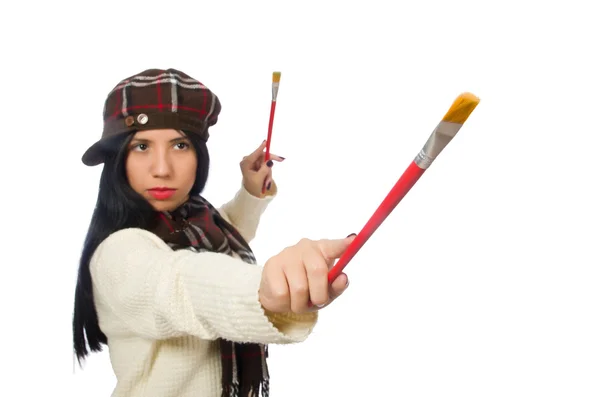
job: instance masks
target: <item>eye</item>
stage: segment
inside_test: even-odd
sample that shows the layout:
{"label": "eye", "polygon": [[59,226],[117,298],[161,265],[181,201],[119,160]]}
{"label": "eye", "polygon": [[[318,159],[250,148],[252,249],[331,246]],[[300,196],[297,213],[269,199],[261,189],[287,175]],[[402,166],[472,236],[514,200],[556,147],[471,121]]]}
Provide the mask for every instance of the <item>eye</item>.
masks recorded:
{"label": "eye", "polygon": [[148,147],[147,145],[143,143],[139,143],[132,146],[131,149],[135,151],[145,151]]}
{"label": "eye", "polygon": [[188,143],[184,142],[179,142],[175,144],[175,147],[179,150],[184,150],[188,148],[189,148],[190,145]]}

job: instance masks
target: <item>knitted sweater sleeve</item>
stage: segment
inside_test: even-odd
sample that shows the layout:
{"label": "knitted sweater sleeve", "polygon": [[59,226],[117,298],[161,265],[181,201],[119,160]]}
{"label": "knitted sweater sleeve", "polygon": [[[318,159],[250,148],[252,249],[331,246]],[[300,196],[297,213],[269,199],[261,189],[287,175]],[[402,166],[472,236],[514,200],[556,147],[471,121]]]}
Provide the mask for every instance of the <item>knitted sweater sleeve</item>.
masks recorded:
{"label": "knitted sweater sleeve", "polygon": [[237,229],[247,242],[252,241],[256,235],[257,229],[259,225],[260,218],[265,211],[267,207],[276,195],[276,193],[272,193],[263,197],[256,197],[251,194],[242,186],[236,194],[233,199],[221,206],[219,209],[220,214]]}
{"label": "knitted sweater sleeve", "polygon": [[311,332],[317,320],[317,313],[299,314],[278,314],[266,313],[259,302],[258,296],[262,267],[245,263],[241,260],[224,254],[207,252],[197,253],[187,250],[172,251],[158,236],[141,229],[125,229],[114,233],[101,243],[91,260],[90,267],[94,289],[94,294],[100,325],[105,333],[136,336],[152,339],[163,339],[191,335],[204,339],[224,338],[236,342],[248,342],[270,344],[283,344],[303,341]]}

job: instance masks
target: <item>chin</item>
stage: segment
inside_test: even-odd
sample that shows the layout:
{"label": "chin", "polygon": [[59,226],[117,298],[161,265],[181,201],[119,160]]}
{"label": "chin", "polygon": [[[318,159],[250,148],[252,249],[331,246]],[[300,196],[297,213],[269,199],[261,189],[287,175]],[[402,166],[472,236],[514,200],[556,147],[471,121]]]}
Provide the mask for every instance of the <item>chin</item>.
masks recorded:
{"label": "chin", "polygon": [[147,200],[156,211],[172,211],[176,209],[184,203],[186,202],[189,196],[182,197],[179,195],[175,196],[165,200],[158,200],[152,197],[147,197]]}
{"label": "chin", "polygon": [[188,200],[189,195],[182,196],[181,194],[176,194],[172,196],[167,199],[161,200],[154,197],[146,192],[144,192],[143,196],[146,200],[152,207],[156,211],[162,212],[163,211],[169,212],[176,209]]}
{"label": "chin", "polygon": [[176,209],[176,208],[180,205],[172,201],[154,201],[152,202],[151,203],[152,207],[157,211],[171,211]]}

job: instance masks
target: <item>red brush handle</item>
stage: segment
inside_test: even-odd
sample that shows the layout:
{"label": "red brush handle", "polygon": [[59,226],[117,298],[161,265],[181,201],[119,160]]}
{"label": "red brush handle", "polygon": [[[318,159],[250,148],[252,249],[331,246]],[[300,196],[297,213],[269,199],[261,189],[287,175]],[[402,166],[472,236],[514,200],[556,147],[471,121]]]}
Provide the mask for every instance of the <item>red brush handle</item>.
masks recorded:
{"label": "red brush handle", "polygon": [[266,150],[265,161],[268,161],[270,158],[270,148],[272,133],[273,123],[276,105],[276,101],[272,101],[271,106],[269,123],[268,128],[268,133],[266,146]]}
{"label": "red brush handle", "polygon": [[[270,158],[270,148],[272,132],[274,116],[276,104],[277,103],[274,99],[271,103],[270,118],[269,117],[268,133],[266,147],[265,158],[265,162],[267,162]],[[266,187],[263,183],[262,192],[264,194],[266,190]]]}
{"label": "red brush handle", "polygon": [[417,166],[414,160],[408,167],[371,217],[349,246],[329,272],[328,275],[329,283],[333,282],[341,273],[348,263],[368,240],[404,197],[410,190],[423,174],[426,170]]}

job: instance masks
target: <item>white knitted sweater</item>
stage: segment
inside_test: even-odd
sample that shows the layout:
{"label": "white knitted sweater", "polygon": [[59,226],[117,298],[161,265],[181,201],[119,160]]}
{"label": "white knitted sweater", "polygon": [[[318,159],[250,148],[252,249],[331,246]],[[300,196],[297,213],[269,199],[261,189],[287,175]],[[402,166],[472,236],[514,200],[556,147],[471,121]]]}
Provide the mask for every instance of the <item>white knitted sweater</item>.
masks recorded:
{"label": "white knitted sweater", "polygon": [[[100,327],[107,336],[110,358],[117,381],[112,397],[219,397],[221,393],[221,367],[217,337],[233,341],[272,344],[296,343],[305,340],[311,332],[317,320],[317,313],[277,315],[265,312],[258,301],[258,295],[262,266],[247,264],[240,259],[217,253],[197,253],[187,250],[173,251],[156,235],[142,229],[127,229],[113,233],[98,247],[90,263],[94,295]],[[257,198],[241,188],[232,200],[219,208],[220,213],[237,228],[248,242],[255,236],[260,217],[273,197]]]}

